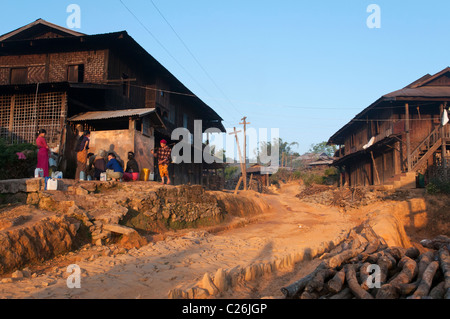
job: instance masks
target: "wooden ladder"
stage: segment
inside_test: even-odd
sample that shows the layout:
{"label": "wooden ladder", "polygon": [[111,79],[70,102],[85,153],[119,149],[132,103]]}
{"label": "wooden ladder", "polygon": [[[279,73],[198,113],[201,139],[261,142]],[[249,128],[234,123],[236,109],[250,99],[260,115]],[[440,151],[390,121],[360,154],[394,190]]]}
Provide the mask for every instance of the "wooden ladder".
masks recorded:
{"label": "wooden ladder", "polygon": [[411,154],[411,163],[412,171],[416,170],[427,161],[430,156],[437,150],[438,150],[442,143],[441,132],[441,126],[439,125],[419,144]]}

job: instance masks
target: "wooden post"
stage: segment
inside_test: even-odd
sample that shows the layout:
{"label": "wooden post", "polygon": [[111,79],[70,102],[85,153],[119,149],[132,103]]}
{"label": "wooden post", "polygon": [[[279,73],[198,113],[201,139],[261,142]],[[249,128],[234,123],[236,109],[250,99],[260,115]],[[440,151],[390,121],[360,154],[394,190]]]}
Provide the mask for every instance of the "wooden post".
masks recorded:
{"label": "wooden post", "polygon": [[[446,147],[445,130],[445,126],[442,126],[441,129],[441,135],[442,145],[441,149],[442,165],[444,170],[445,170],[447,165],[446,160]],[[443,106],[441,103],[441,111],[440,109],[441,118],[441,120],[443,115],[445,107],[447,106],[447,102],[445,102]]]}
{"label": "wooden post", "polygon": [[243,130],[244,138],[243,155],[244,159],[243,168],[244,168],[243,173],[245,177],[244,180],[244,190],[248,189],[247,188],[247,182],[246,163],[246,125],[251,123],[245,121],[247,117],[244,116],[241,120],[244,122],[240,123],[240,124],[244,126],[244,132]]}
{"label": "wooden post", "polygon": [[239,188],[242,181],[242,176],[241,176],[238,181],[237,185],[235,189],[234,194],[237,194]]}
{"label": "wooden post", "polygon": [[10,144],[12,141],[14,121],[15,102],[16,95],[13,95],[11,98],[10,110],[9,127],[9,132],[8,136],[9,142]]}
{"label": "wooden post", "polygon": [[373,154],[372,150],[371,152],[370,152],[373,163],[373,165],[376,175],[378,182],[379,186],[381,184],[380,180],[379,175],[376,164]]}
{"label": "wooden post", "polygon": [[[242,132],[240,131],[236,131],[236,127],[234,127],[234,132],[228,134],[230,135],[234,134],[235,136],[236,141],[237,145],[238,152],[240,160],[241,169],[242,177],[244,177],[244,180],[246,180],[246,172],[244,166],[245,164],[242,159],[242,156],[238,139],[237,133]],[[237,193],[237,188],[236,191]],[[244,174],[245,172],[245,176]],[[239,186],[239,183],[238,184]],[[245,188],[244,189],[245,191]]]}
{"label": "wooden post", "polygon": [[407,158],[407,172],[410,172],[412,167],[411,166],[411,153],[410,146],[411,148],[410,141],[410,128],[409,109],[409,104],[407,103],[405,103],[405,126],[406,138]]}

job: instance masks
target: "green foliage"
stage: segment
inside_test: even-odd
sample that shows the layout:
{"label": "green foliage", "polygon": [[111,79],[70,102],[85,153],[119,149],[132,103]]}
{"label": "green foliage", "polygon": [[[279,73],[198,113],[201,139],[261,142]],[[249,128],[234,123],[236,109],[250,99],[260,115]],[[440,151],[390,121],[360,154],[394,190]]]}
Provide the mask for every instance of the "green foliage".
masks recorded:
{"label": "green foliage", "polygon": [[302,169],[291,171],[280,169],[274,174],[270,178],[270,182],[277,185],[281,182],[285,182],[298,180],[302,180],[305,186],[308,187],[314,184],[327,185],[332,185],[336,183],[339,179],[339,172],[337,168],[333,167],[330,167],[323,170],[308,170]]}
{"label": "green foliage", "polygon": [[433,195],[439,193],[439,189],[438,189],[437,185],[436,185],[433,183],[428,183],[430,184],[426,185],[425,190],[426,188],[426,192],[427,194],[431,194]]}
{"label": "green foliage", "polygon": [[233,179],[237,175],[239,170],[237,166],[227,166],[225,169],[225,180]]}
{"label": "green foliage", "polygon": [[[282,165],[281,161],[284,153],[286,157],[299,156],[299,153],[293,151],[293,146],[297,146],[297,148],[299,144],[296,142],[286,142],[284,141],[280,138],[276,139],[274,139],[273,142],[261,142],[261,152],[269,156],[273,155],[272,154],[272,149],[278,149],[279,155],[279,165]],[[259,154],[258,156],[258,162],[259,160]]]}
{"label": "green foliage", "polygon": [[270,176],[269,180],[271,184],[279,185],[280,182],[287,182],[292,179],[292,172],[289,171],[281,168],[277,170],[278,171]]}
{"label": "green foliage", "polygon": [[[36,166],[37,162],[37,148],[35,145],[26,143],[22,144],[7,144],[5,140],[0,139],[0,180],[9,179],[13,179],[20,178],[31,177]],[[19,152],[26,154],[26,159],[19,160],[17,154],[15,154]]]}
{"label": "green foliage", "polygon": [[306,187],[312,186],[314,184],[325,184],[325,177],[322,175],[315,172],[302,172],[300,177]]}
{"label": "green foliage", "polygon": [[433,180],[429,183],[428,184],[425,189],[427,194],[450,194],[450,182],[437,179],[436,179],[434,180]]}
{"label": "green foliage", "polygon": [[336,145],[327,145],[327,142],[325,141],[320,143],[314,144],[312,144],[309,151],[311,153],[320,154],[324,153],[331,157],[333,157],[337,149]]}

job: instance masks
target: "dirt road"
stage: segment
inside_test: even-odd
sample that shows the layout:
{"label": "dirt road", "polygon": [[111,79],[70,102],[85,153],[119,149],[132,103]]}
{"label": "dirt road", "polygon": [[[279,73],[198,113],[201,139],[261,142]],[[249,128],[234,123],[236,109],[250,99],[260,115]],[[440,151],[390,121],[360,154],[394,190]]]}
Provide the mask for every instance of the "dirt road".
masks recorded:
{"label": "dirt road", "polygon": [[[294,197],[299,191],[299,184],[287,184],[275,194],[261,196],[271,205],[272,210],[246,226],[215,233],[211,233],[198,229],[179,232],[160,241],[149,244],[139,249],[132,249],[122,254],[111,254],[108,247],[91,247],[47,263],[46,270],[26,278],[10,279],[2,279],[0,283],[0,298],[81,298],[85,299],[108,298],[142,298],[163,299],[168,297],[168,292],[174,288],[185,289],[201,279],[206,272],[213,273],[219,268],[230,269],[237,266],[244,267],[253,263],[282,257],[309,247],[314,247],[325,241],[330,241],[356,225],[348,216],[333,208],[309,205]],[[255,291],[255,286],[244,288],[222,295],[223,298],[241,298],[270,296],[276,298],[282,296],[277,285],[271,290],[266,287],[263,293]],[[67,278],[72,273],[67,273],[67,266],[75,262],[81,269],[81,288],[67,288]],[[278,273],[273,276],[282,276],[284,281],[292,280],[289,274]]]}

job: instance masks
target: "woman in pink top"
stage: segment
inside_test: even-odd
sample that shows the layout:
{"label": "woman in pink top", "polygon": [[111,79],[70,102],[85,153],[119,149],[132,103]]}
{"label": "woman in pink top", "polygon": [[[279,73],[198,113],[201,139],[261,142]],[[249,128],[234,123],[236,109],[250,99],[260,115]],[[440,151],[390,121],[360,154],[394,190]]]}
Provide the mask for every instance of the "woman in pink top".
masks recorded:
{"label": "woman in pink top", "polygon": [[49,148],[45,139],[46,131],[47,130],[41,129],[38,132],[38,136],[36,140],[36,144],[38,148],[37,161],[37,168],[42,168],[44,173],[43,177],[48,177],[49,175]]}

